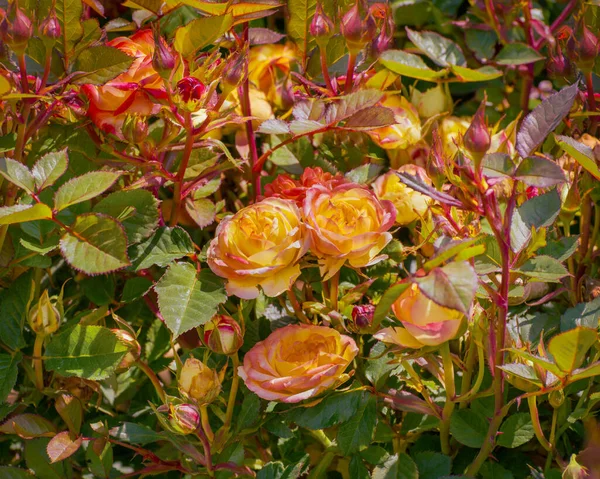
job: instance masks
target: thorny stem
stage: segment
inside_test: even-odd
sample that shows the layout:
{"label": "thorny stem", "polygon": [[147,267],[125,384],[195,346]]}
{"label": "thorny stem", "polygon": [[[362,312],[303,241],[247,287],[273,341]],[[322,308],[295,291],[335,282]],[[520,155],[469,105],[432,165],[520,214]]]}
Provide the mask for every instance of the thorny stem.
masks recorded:
{"label": "thorny stem", "polygon": [[[250,173],[254,190],[254,199],[261,195],[261,175],[262,167],[258,172],[256,167],[258,162],[258,153],[254,131],[251,116],[252,114],[249,93],[249,83],[248,74],[246,74],[241,90],[241,101],[242,113],[244,116],[249,118],[246,122],[246,134],[250,152],[250,164],[251,166]],[[248,43],[249,27],[248,23],[244,23],[243,38],[246,45]],[[249,63],[246,61],[246,69],[249,69]]]}
{"label": "thorny stem", "polygon": [[356,61],[357,54],[350,51],[345,83],[345,95],[351,93],[353,86],[354,77],[354,73]]}
{"label": "thorny stem", "polygon": [[154,387],[161,401],[166,404],[167,402],[166,394],[158,378],[154,372],[144,361],[138,360],[136,363],[139,368],[145,373],[150,380]]}
{"label": "thorny stem", "polygon": [[450,422],[453,411],[455,407],[454,398],[455,400],[455,392],[454,369],[448,340],[441,345],[440,351],[442,358],[444,370],[444,383],[446,394],[446,401],[442,413],[442,420],[440,426],[440,439],[442,452],[447,455],[450,455]]}
{"label": "thorny stem", "polygon": [[226,430],[230,427],[234,410],[235,402],[238,390],[239,384],[239,377],[237,372],[239,364],[239,358],[237,352],[231,357],[232,361],[233,370],[232,368],[233,376],[232,383],[228,401],[225,420],[223,425],[223,429]]}
{"label": "thorny stem", "polygon": [[43,374],[43,370],[42,349],[44,341],[44,335],[37,334],[34,344],[33,357],[34,355],[33,363],[35,374],[35,378],[36,388],[41,391],[44,387]]}
{"label": "thorny stem", "polygon": [[185,174],[192,151],[194,142],[193,127],[193,123],[191,113],[187,112],[185,114],[185,122],[187,138],[181,162],[175,182],[173,209],[171,213],[170,226],[176,226],[178,221],[181,207],[181,202],[183,198],[181,192]]}

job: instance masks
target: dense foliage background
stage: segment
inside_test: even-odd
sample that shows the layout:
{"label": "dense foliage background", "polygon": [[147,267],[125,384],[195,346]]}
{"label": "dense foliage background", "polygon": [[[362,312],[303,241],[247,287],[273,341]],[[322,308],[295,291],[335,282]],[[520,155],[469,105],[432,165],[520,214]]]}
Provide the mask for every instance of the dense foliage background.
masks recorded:
{"label": "dense foliage background", "polygon": [[454,477],[500,479],[600,477],[600,430],[594,419],[600,397],[600,321],[600,147],[597,139],[600,5],[597,1],[413,0],[387,2],[291,0],[210,1],[206,0],[15,0],[0,12],[0,478],[201,477],[431,479]]}

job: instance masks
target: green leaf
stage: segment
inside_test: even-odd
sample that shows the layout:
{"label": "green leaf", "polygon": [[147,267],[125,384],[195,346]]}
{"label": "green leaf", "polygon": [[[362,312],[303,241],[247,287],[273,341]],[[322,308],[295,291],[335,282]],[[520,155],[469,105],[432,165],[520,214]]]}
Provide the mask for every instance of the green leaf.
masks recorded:
{"label": "green leaf", "polygon": [[285,416],[287,420],[307,429],[316,430],[327,428],[346,422],[355,414],[364,402],[368,400],[370,393],[365,391],[351,391],[338,394],[333,394],[327,397],[317,404],[304,408],[300,407],[292,410]]}
{"label": "green leaf", "polygon": [[498,463],[489,461],[486,461],[482,466],[481,471],[481,475],[482,479],[513,479],[513,474],[508,470]]}
{"label": "green leaf", "polygon": [[345,456],[356,451],[361,447],[370,444],[374,432],[377,421],[377,404],[376,395],[368,394],[361,398],[359,406],[351,419],[340,426],[338,430],[337,441],[341,451]]}
{"label": "green leaf", "polygon": [[583,363],[586,357],[588,351],[598,340],[598,334],[596,329],[581,327],[576,327],[553,337],[548,344],[547,349],[554,359],[554,361],[561,371],[568,373],[580,367]]}
{"label": "green leaf", "polygon": [[188,24],[177,29],[175,33],[174,48],[178,52],[185,58],[192,56],[200,49],[212,43],[230,29],[233,24],[234,19],[232,14],[228,13],[223,15],[197,18]]}
{"label": "green leaf", "polygon": [[17,205],[0,207],[0,225],[6,225],[26,222],[44,219],[52,219],[52,210],[46,205],[42,203],[38,203],[33,205]]}
{"label": "green leaf", "polygon": [[435,268],[426,276],[414,279],[420,290],[430,299],[441,306],[463,312],[464,314],[468,314],[475,296],[478,282],[477,276],[472,266],[467,261],[450,263],[442,267]]}
{"label": "green leaf", "polygon": [[548,256],[541,255],[530,259],[515,271],[540,281],[549,282],[559,282],[561,278],[569,275],[568,271],[563,264],[555,259]]}
{"label": "green leaf", "polygon": [[30,193],[34,191],[35,183],[33,176],[27,167],[21,163],[10,158],[2,157],[0,160],[0,174],[8,180],[20,188]]}
{"label": "green leaf", "polygon": [[487,435],[488,428],[488,424],[485,418],[475,411],[468,409],[458,409],[453,412],[450,423],[450,432],[456,441],[471,448],[480,448],[483,444]]}
{"label": "green leaf", "polygon": [[152,281],[144,277],[136,277],[127,280],[124,285],[122,294],[121,301],[126,303],[134,301],[140,298],[152,287],[153,283]]}
{"label": "green leaf", "polygon": [[504,74],[502,72],[490,66],[485,66],[478,69],[471,69],[455,65],[451,65],[450,70],[463,82],[476,82],[489,81],[500,77]]}
{"label": "green leaf", "polygon": [[95,205],[94,212],[108,215],[119,221],[125,230],[129,244],[137,243],[147,238],[157,229],[159,222],[158,201],[150,191],[138,189],[134,190],[119,191],[111,194],[104,198]]}
{"label": "green leaf", "polygon": [[401,453],[392,455],[385,461],[383,465],[375,467],[372,475],[372,479],[419,479],[419,474],[417,466],[413,460],[406,453]]}
{"label": "green leaf", "polygon": [[135,271],[146,269],[154,265],[165,267],[175,260],[194,252],[194,247],[191,239],[187,232],[179,227],[162,227],[157,230],[154,235],[143,242],[129,248],[129,254],[132,262],[132,266]]}
{"label": "green leaf", "polygon": [[151,429],[148,427],[140,424],[128,422],[124,422],[119,426],[113,428],[109,431],[109,435],[121,441],[134,444],[144,445],[161,440],[165,439],[164,435]]}
{"label": "green leaf", "polygon": [[60,462],[55,464],[50,464],[46,449],[50,440],[47,438],[41,438],[27,441],[25,445],[25,460],[28,468],[33,470],[37,479],[63,479],[72,477],[71,461]]}
{"label": "green leaf", "polygon": [[578,247],[579,243],[579,236],[562,237],[557,241],[550,242],[544,247],[537,250],[538,254],[549,256],[561,262],[565,261],[574,254]]}
{"label": "green leaf", "polygon": [[512,177],[516,169],[515,164],[510,155],[496,152],[484,156],[482,162],[483,173],[488,178],[501,178]]}
{"label": "green leaf", "polygon": [[593,150],[589,147],[567,136],[557,135],[556,138],[558,144],[562,149],[576,160],[580,165],[597,179],[600,179],[600,169],[596,163]]}
{"label": "green leaf", "polygon": [[18,352],[13,355],[5,354],[0,354],[0,403],[5,401],[16,383],[18,372],[18,365],[22,358],[22,354]]}
{"label": "green leaf", "polygon": [[92,380],[99,380],[107,378],[116,368],[129,348],[117,339],[116,335],[109,329],[101,326],[85,326],[77,325],[72,328],[53,336],[45,349],[45,365],[48,370],[55,371],[64,376],[74,376]]}
{"label": "green leaf", "polygon": [[497,64],[504,65],[522,65],[544,60],[544,57],[531,47],[522,43],[509,43],[503,47],[494,60]]}
{"label": "green leaf", "polygon": [[278,462],[270,462],[264,465],[258,472],[256,476],[257,479],[280,479],[284,471],[284,466],[282,462],[276,461]]}
{"label": "green leaf", "polygon": [[14,150],[16,145],[17,135],[16,133],[13,133],[1,136],[0,137],[0,153],[3,153]]}
{"label": "green leaf", "polygon": [[8,466],[0,466],[0,476],[4,479],[35,479],[35,477],[26,470]]}
{"label": "green leaf", "polygon": [[19,276],[16,280],[11,283],[9,287],[0,291],[0,324],[0,337],[2,342],[13,350],[25,346],[25,342],[23,338],[23,328],[25,321],[33,285],[33,269]]}
{"label": "green leaf", "polygon": [[558,190],[554,189],[550,191],[532,198],[523,203],[518,209],[520,216],[529,228],[533,227],[537,229],[543,227],[547,227],[552,225],[560,212],[562,204]]}
{"label": "green leaf", "polygon": [[589,328],[598,328],[600,319],[600,297],[596,297],[593,301],[585,303],[580,303],[573,307],[566,310],[561,317],[561,331],[566,331],[581,326]]}
{"label": "green leaf", "polygon": [[210,225],[214,221],[216,213],[216,205],[210,199],[202,198],[194,199],[188,198],[185,202],[185,209],[188,214],[200,228],[204,228]]}
{"label": "green leaf", "polygon": [[62,237],[59,244],[62,254],[71,266],[88,274],[101,274],[111,272],[130,265],[127,255],[127,242],[123,228],[119,223],[110,217],[99,214],[90,213],[78,216],[67,232]]}
{"label": "green leaf", "polygon": [[376,306],[373,319],[373,330],[377,330],[379,325],[387,316],[391,308],[394,303],[406,289],[410,287],[410,283],[407,282],[403,283],[398,283],[393,285],[388,289],[384,293]]}
{"label": "green leaf", "polygon": [[578,93],[578,82],[562,89],[546,98],[531,112],[524,118],[517,133],[516,150],[523,158],[530,156],[554,129],[560,124],[562,120],[569,112]]}
{"label": "green leaf", "polygon": [[465,38],[466,44],[475,54],[478,59],[484,61],[490,60],[495,55],[495,46],[498,39],[496,34],[494,31],[470,29],[467,29],[465,33]]}
{"label": "green leaf", "polygon": [[414,460],[417,465],[419,473],[419,479],[438,479],[444,476],[451,475],[452,459],[448,456],[438,453],[430,451],[426,451],[417,454],[414,456]]}
{"label": "green leaf", "polygon": [[380,55],[379,60],[388,70],[411,78],[415,78],[427,81],[433,81],[446,75],[446,70],[435,71],[428,67],[425,63],[419,56],[399,50],[387,50]]}
{"label": "green leaf", "polygon": [[158,296],[158,305],[166,325],[175,337],[193,328],[206,323],[216,314],[219,305],[226,301],[227,297],[222,280],[205,268],[198,273],[193,265],[186,263],[175,263],[170,265],[167,271],[156,285],[155,290]]}
{"label": "green leaf", "polygon": [[446,67],[451,65],[466,66],[466,59],[460,47],[452,41],[436,33],[427,31],[417,32],[412,30],[407,27],[406,30],[408,37],[415,46],[437,64],[442,67]]}
{"label": "green leaf", "polygon": [[83,35],[83,28],[81,20],[83,12],[83,3],[79,0],[56,0],[55,4],[55,9],[61,28],[61,37],[57,43],[56,47],[64,54],[65,64],[67,70],[70,62],[69,60],[73,53],[74,47]]}
{"label": "green leaf", "polygon": [[65,172],[68,166],[67,148],[63,149],[64,150],[49,153],[37,160],[32,169],[32,174],[34,178],[37,190],[40,191],[54,184]]}
{"label": "green leaf", "polygon": [[62,431],[53,437],[48,444],[46,448],[47,453],[50,459],[50,464],[62,461],[74,454],[78,450],[82,443],[82,436],[77,437],[76,439],[72,439],[70,431]]}
{"label": "green leaf", "polygon": [[518,166],[516,171],[514,177],[530,186],[540,187],[544,188],[554,186],[566,182],[563,170],[557,163],[542,157],[527,157]]}
{"label": "green leaf", "polygon": [[241,409],[236,417],[236,431],[243,431],[252,427],[255,426],[260,419],[260,410],[261,402],[259,397],[255,394],[249,391],[243,398]]}
{"label": "green leaf", "polygon": [[0,432],[6,434],[16,434],[23,438],[28,439],[39,437],[52,437],[56,432],[56,428],[48,419],[36,414],[27,413],[25,414],[21,414],[11,417],[0,426]]}
{"label": "green leaf", "polygon": [[317,0],[288,0],[287,4],[289,16],[289,20],[287,26],[287,32],[290,38],[296,45],[299,51],[299,57],[303,59],[302,62],[304,64],[307,54],[315,43],[314,39],[310,34],[309,28],[316,10]]}
{"label": "green leaf", "polygon": [[358,111],[348,118],[344,125],[344,128],[357,131],[366,131],[391,125],[396,123],[394,113],[388,108],[378,105]]}
{"label": "green leaf", "polygon": [[128,70],[134,61],[134,57],[128,55],[117,48],[104,45],[100,45],[90,47],[82,51],[78,56],[75,68],[76,72],[85,72],[81,75],[77,75],[73,83],[84,84],[102,85]]}
{"label": "green leaf", "polygon": [[56,193],[54,198],[55,210],[60,211],[72,205],[97,197],[103,193],[114,184],[121,174],[120,172],[104,171],[90,172],[70,180],[61,186]]}
{"label": "green leaf", "polygon": [[526,413],[517,413],[508,417],[508,419],[501,424],[500,433],[497,440],[497,444],[503,447],[510,448],[516,448],[530,441],[535,435],[534,427],[533,426],[530,415]]}

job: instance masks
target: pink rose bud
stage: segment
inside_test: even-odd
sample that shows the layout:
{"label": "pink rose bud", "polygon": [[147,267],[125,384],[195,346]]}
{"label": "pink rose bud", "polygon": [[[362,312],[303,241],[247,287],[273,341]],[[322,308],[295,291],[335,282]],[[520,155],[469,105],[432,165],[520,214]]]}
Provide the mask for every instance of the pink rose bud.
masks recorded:
{"label": "pink rose bud", "polygon": [[206,91],[206,87],[201,81],[194,77],[189,76],[184,78],[177,83],[177,88],[179,93],[184,102],[196,101],[200,100]]}
{"label": "pink rose bud", "polygon": [[531,199],[539,195],[539,190],[538,188],[534,186],[531,186],[526,189],[526,193],[527,199]]}
{"label": "pink rose bud", "polygon": [[317,5],[315,14],[310,25],[310,34],[317,38],[329,38],[333,33],[335,27],[332,21],[326,14],[323,10],[321,2],[317,4]]}
{"label": "pink rose bud", "polygon": [[231,355],[237,352],[243,344],[244,340],[240,325],[234,319],[229,316],[223,315],[217,315],[210,322],[205,325],[204,334],[204,342],[209,349],[216,353],[220,354]]}
{"label": "pink rose bud", "polygon": [[564,55],[562,51],[559,46],[556,55],[551,54],[547,63],[546,67],[550,78],[568,77],[572,75],[573,69],[571,61]]}
{"label": "pink rose bud", "polygon": [[155,36],[154,40],[155,46],[152,62],[154,68],[162,78],[167,79],[169,78],[176,64],[176,59],[170,48],[162,38],[155,32],[154,36]]}
{"label": "pink rose bud", "polygon": [[31,21],[24,12],[13,3],[8,13],[0,23],[0,39],[6,43],[11,49],[17,53],[24,52],[28,42],[33,35],[33,26]]}
{"label": "pink rose bud", "polygon": [[471,124],[465,133],[463,141],[466,149],[475,155],[481,157],[488,151],[491,143],[491,137],[485,121],[485,105],[483,101],[472,120]]}
{"label": "pink rose bud", "polygon": [[594,62],[599,52],[599,44],[597,36],[590,30],[584,25],[582,29],[581,39],[579,46],[579,57],[580,61],[590,68],[593,67]]}
{"label": "pink rose bud", "polygon": [[53,8],[49,14],[46,18],[39,26],[39,30],[41,35],[51,40],[55,40],[61,37],[62,31],[59,21]]}
{"label": "pink rose bud", "polygon": [[345,38],[349,49],[355,53],[361,49],[375,37],[377,27],[374,18],[370,12],[365,13],[361,12],[358,0],[343,16],[340,25],[341,33]]}
{"label": "pink rose bud", "polygon": [[364,305],[354,305],[352,312],[353,328],[356,332],[360,332],[367,329],[372,325],[375,308],[375,306],[371,304]]}
{"label": "pink rose bud", "polygon": [[193,433],[198,427],[200,423],[200,414],[198,410],[194,405],[188,404],[178,404],[180,405],[171,406],[170,423],[174,430],[184,435]]}

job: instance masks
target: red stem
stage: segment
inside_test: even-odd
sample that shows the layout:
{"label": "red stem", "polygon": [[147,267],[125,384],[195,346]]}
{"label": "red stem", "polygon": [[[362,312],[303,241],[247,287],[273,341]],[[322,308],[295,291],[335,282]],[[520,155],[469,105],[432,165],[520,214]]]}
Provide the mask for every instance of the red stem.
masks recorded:
{"label": "red stem", "polygon": [[349,55],[349,59],[345,83],[345,94],[351,93],[353,86],[354,77],[354,73],[356,62],[356,54],[351,52]]}
{"label": "red stem", "polygon": [[329,74],[326,55],[325,48],[320,46],[320,56],[321,66],[322,72],[326,86],[331,93],[336,94],[332,84],[331,78]]}
{"label": "red stem", "polygon": [[[597,107],[593,83],[593,79],[592,72],[588,72],[585,76],[586,80],[587,92],[588,105],[591,112],[597,112]],[[591,125],[590,134],[595,135],[597,125],[598,117],[594,115],[595,116],[591,116]]]}

